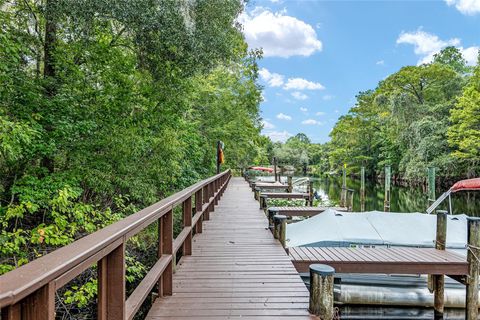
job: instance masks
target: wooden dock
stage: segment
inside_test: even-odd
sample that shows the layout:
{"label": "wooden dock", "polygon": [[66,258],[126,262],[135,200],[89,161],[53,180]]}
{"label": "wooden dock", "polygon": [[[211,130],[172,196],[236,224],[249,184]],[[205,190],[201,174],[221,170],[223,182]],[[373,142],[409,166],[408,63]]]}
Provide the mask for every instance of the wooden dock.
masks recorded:
{"label": "wooden dock", "polygon": [[203,234],[197,234],[194,238],[192,256],[183,256],[173,277],[173,295],[159,299],[153,305],[147,317],[148,320],[161,319],[229,319],[233,318],[252,319],[317,319],[308,312],[309,293],[285,251],[277,240],[273,239],[272,235],[268,229],[268,222],[263,211],[258,209],[258,203],[252,199],[250,187],[242,178],[232,178],[221,200],[213,213],[210,213],[210,220],[203,222]]}
{"label": "wooden dock", "polygon": [[318,263],[330,265],[339,273],[373,273],[396,274],[431,274],[460,276],[468,274],[468,264],[465,257],[448,250],[437,250],[433,248],[352,248],[330,247],[293,247],[289,249],[289,254],[295,266],[299,272],[308,272],[311,264]]}
{"label": "wooden dock", "polygon": [[269,207],[267,210],[273,214],[284,215],[288,217],[311,217],[316,215],[322,213],[327,210],[330,209],[337,211],[346,212],[348,209],[345,207],[319,207],[301,206],[296,207]]}
{"label": "wooden dock", "polygon": [[[97,313],[99,320],[132,320],[148,298],[158,296],[147,316],[147,320],[176,319],[317,319],[309,310],[325,319],[333,319],[333,273],[417,273],[430,274],[435,285],[435,311],[443,314],[444,274],[466,284],[467,289],[467,320],[476,319],[478,295],[478,261],[476,257],[480,255],[480,218],[469,218],[469,243],[468,260],[444,248],[441,244],[445,243],[446,213],[437,212],[437,249],[393,248],[352,249],[346,248],[287,248],[289,255],[282,246],[286,244],[287,216],[274,215],[274,232],[279,241],[272,236],[264,211],[259,209],[256,201],[252,199],[250,186],[241,178],[232,178],[230,169],[196,183],[140,211],[5,274],[0,277],[0,307],[1,319],[18,320],[53,320],[56,312],[56,292],[93,265],[97,265],[98,275],[97,288],[98,292]],[[154,223],[158,229],[157,261],[131,293],[126,297],[126,269],[125,244],[127,240]],[[182,209],[182,230],[175,238],[173,232],[173,217],[175,208]],[[312,291],[311,297],[298,273],[310,270],[312,275]],[[283,208],[286,213],[302,210]],[[177,262],[180,252],[183,257]]]}

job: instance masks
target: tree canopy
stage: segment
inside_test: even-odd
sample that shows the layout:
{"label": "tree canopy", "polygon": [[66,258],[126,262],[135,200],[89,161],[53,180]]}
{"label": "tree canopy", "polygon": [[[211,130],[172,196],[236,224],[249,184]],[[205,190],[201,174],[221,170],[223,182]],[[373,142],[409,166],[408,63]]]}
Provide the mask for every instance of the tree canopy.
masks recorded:
{"label": "tree canopy", "polygon": [[15,1],[0,0],[0,172],[0,274],[8,271],[150,204],[215,172],[216,141],[221,139],[225,144],[226,167],[237,168],[258,161],[266,161],[259,112],[261,89],[257,82],[257,61],[261,56],[261,51],[249,51],[236,19],[244,7],[243,1],[103,0],[37,0]]}

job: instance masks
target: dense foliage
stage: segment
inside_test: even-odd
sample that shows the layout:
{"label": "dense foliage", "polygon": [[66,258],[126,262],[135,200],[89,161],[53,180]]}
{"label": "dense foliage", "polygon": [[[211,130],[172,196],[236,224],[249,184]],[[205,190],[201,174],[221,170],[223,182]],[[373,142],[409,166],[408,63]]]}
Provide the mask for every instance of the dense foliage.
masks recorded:
{"label": "dense foliage", "polygon": [[461,53],[455,47],[449,47],[436,54],[432,63],[416,66],[407,66],[383,80],[375,90],[360,93],[357,97],[357,103],[349,112],[338,121],[331,134],[329,163],[331,167],[339,167],[345,162],[352,171],[358,172],[358,166],[365,165],[372,176],[380,171],[384,165],[391,165],[396,177],[414,181],[425,180],[427,166],[436,167],[439,175],[445,178],[470,177],[480,173],[478,153],[480,129],[478,125],[480,117],[478,100],[479,90],[479,65],[474,68],[467,67]]}
{"label": "dense foliage", "polygon": [[[0,275],[154,202],[215,172],[216,140],[225,142],[226,166],[235,168],[257,161],[265,161],[259,115],[260,89],[257,83],[257,60],[262,52],[249,52],[236,19],[244,5],[241,1],[227,0],[178,1],[174,0],[38,0],[13,1],[0,0]],[[76,291],[87,290],[88,294],[67,293],[67,302],[86,303],[93,287],[91,283]],[[133,277],[142,273],[142,267],[129,257],[128,264]]]}

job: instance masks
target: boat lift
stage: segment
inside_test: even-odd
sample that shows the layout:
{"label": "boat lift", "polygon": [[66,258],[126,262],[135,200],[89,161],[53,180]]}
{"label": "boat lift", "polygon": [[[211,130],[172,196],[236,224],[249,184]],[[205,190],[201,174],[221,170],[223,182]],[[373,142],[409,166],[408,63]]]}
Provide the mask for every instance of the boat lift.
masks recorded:
{"label": "boat lift", "polygon": [[430,206],[426,211],[427,214],[431,214],[448,196],[449,202],[449,214],[453,214],[452,207],[451,194],[460,191],[480,191],[480,178],[474,178],[472,179],[468,179],[459,181],[454,184],[449,190],[444,193],[434,202]]}

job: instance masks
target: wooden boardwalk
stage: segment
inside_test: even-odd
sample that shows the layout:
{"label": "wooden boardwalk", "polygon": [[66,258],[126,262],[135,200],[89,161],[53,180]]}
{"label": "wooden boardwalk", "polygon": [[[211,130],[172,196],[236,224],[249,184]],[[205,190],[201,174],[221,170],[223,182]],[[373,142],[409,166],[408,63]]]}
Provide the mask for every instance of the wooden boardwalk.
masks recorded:
{"label": "wooden boardwalk", "polygon": [[204,222],[202,234],[198,234],[194,237],[193,254],[182,258],[173,277],[173,295],[158,299],[152,307],[147,317],[148,320],[161,319],[230,319],[234,318],[251,319],[318,319],[308,313],[309,293],[285,251],[268,229],[268,221],[263,211],[258,209],[258,203],[253,199],[251,190],[243,178],[232,178],[223,196],[214,212],[210,214],[210,220]]}

